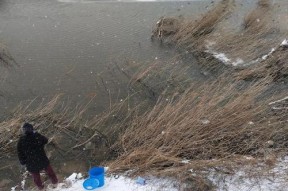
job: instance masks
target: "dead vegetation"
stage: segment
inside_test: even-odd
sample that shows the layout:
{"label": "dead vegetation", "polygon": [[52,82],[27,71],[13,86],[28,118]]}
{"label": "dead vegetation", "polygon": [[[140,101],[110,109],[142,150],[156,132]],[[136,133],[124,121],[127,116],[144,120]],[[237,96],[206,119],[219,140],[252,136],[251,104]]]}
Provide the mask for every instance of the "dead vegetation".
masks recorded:
{"label": "dead vegetation", "polygon": [[[194,181],[195,177],[187,170],[192,169],[196,171],[214,167],[230,168],[233,164],[237,166],[237,162],[245,163],[241,156],[250,155],[256,157],[264,157],[269,146],[267,142],[271,140],[275,142],[272,146],[276,150],[278,149],[283,151],[283,145],[287,144],[286,139],[277,139],[287,128],[280,119],[275,116],[267,114],[270,109],[269,100],[256,101],[257,98],[265,88],[265,83],[257,83],[247,87],[222,81],[200,86],[193,86],[180,96],[174,95],[168,100],[164,99],[160,99],[153,109],[146,112],[140,115],[135,114],[126,125],[128,125],[124,133],[119,137],[119,141],[114,145],[113,149],[121,153],[117,159],[109,164],[113,172],[125,171],[130,169],[134,169],[132,175],[143,174],[147,173],[157,175],[166,176],[177,175],[176,177],[180,179],[192,178]],[[183,163],[183,160],[189,160],[189,163]],[[272,120],[273,124],[269,124]]]}
{"label": "dead vegetation", "polygon": [[267,59],[260,61],[260,64],[251,66],[240,71],[239,73],[235,74],[236,75],[238,79],[249,80],[253,80],[261,78],[264,78],[268,76],[273,79],[274,82],[287,82],[288,72],[288,65],[287,61],[288,57],[288,50],[286,46],[279,46],[279,44],[271,54],[267,55]]}
{"label": "dead vegetation", "polygon": [[219,36],[217,40],[209,39],[209,41],[214,41],[215,45],[212,49],[218,52],[222,52],[226,54],[231,58],[241,58],[246,64],[260,57],[262,53],[267,53],[280,42],[284,38],[285,34],[281,34],[277,28],[278,27],[273,24],[272,13],[273,8],[268,1],[259,1],[257,7],[245,16],[242,24],[243,28],[238,32],[234,34],[229,33]]}
{"label": "dead vegetation", "polygon": [[249,32],[259,33],[265,27],[267,27],[267,20],[271,15],[270,11],[272,6],[269,0],[259,0],[256,9],[253,10],[244,17],[243,26],[243,27],[246,31],[248,29],[251,31]]}
{"label": "dead vegetation", "polygon": [[[229,19],[231,15],[232,11],[237,12],[237,8],[233,1],[225,0],[220,2],[213,8],[202,16],[201,18],[195,21],[186,18],[177,31],[170,40],[178,47],[192,53],[195,57],[200,65],[215,71],[226,69],[228,68],[222,65],[231,66],[245,66],[256,63],[254,61],[264,55],[269,53],[272,48],[277,46],[282,41],[286,38],[287,32],[281,31],[274,21],[273,12],[274,8],[269,0],[259,0],[255,8],[244,17],[242,25],[236,32],[221,28],[221,24],[224,19]],[[214,55],[225,55],[226,62]]]}
{"label": "dead vegetation", "polygon": [[207,36],[213,32],[216,28],[218,23],[222,21],[230,12],[232,7],[233,7],[232,2],[233,1],[227,0],[222,0],[222,1],[205,14],[199,19],[194,21],[188,20],[184,21],[177,33],[174,35],[173,40],[177,45],[178,46],[194,50],[195,49],[199,49],[199,47],[202,47],[204,41]]}
{"label": "dead vegetation", "polygon": [[[125,123],[124,133],[120,133],[118,141],[113,145],[113,150],[118,152],[119,157],[114,161],[110,162],[111,172],[124,172],[131,169],[130,175],[151,174],[158,176],[171,176],[190,185],[196,190],[212,190],[213,186],[206,176],[209,169],[216,169],[221,173],[232,173],[236,169],[244,165],[254,165],[264,160],[265,164],[273,166],[276,156],[287,151],[288,140],[286,120],[287,119],[285,99],[281,106],[274,107],[271,100],[286,96],[287,90],[281,95],[271,94],[265,97],[264,93],[275,82],[287,78],[287,48],[279,46],[280,38],[274,38],[277,30],[271,26],[270,12],[272,8],[269,1],[260,0],[256,8],[244,18],[243,26],[237,34],[222,35],[211,48],[217,52],[222,52],[236,58],[240,56],[248,60],[253,60],[259,58],[259,65],[241,70],[236,79],[232,76],[221,78],[216,81],[200,85],[190,80],[191,87],[185,86],[184,91],[174,91],[174,94],[160,94],[156,103],[152,108],[143,113],[134,112]],[[210,67],[221,62],[215,58],[207,50],[206,41],[212,41],[215,35],[211,35],[216,29],[218,23],[229,14],[232,6],[229,1],[223,1],[198,21],[183,24],[173,38],[177,45],[192,53],[200,63],[206,63]],[[146,70],[138,75],[135,81],[150,79],[153,71],[157,71],[157,65]],[[274,51],[270,53],[272,47],[277,47]],[[261,57],[265,51],[265,59]],[[252,155],[253,161],[249,160]]]}

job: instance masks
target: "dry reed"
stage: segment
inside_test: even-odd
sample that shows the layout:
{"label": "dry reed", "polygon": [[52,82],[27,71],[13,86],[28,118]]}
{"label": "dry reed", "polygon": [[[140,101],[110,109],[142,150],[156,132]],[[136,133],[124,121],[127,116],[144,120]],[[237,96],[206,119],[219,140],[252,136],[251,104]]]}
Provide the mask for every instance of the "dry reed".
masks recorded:
{"label": "dry reed", "polygon": [[[267,114],[269,110],[268,100],[261,99],[261,102],[255,100],[263,91],[267,82],[263,83],[256,83],[251,86],[245,87],[238,84],[221,81],[201,86],[193,86],[182,95],[171,97],[168,102],[164,99],[160,101],[150,110],[140,115],[136,115],[129,120],[128,126],[124,133],[119,137],[119,141],[112,148],[120,153],[118,158],[109,164],[113,172],[125,171],[131,169],[135,170],[132,175],[149,173],[154,175],[169,176],[173,174],[179,179],[194,178],[187,170],[192,169],[196,171],[220,166],[224,169],[237,164],[241,161],[241,165],[245,163],[245,159],[241,160],[241,156],[250,155],[257,157],[263,157],[267,148],[267,141],[276,139],[283,131],[283,125],[279,119],[273,120],[275,116]],[[279,150],[286,140],[280,138],[274,146],[278,144]],[[185,165],[182,161],[187,159],[191,161]],[[274,121],[274,125],[268,125],[268,121]],[[246,164],[252,161],[246,160]]]}
{"label": "dry reed", "polygon": [[[178,46],[193,53],[196,58],[201,65],[216,71],[228,68],[222,65],[237,65],[239,63],[245,66],[255,62],[252,62],[264,54],[268,54],[272,48],[276,46],[282,40],[286,37],[287,33],[280,31],[279,27],[273,21],[273,12],[274,8],[271,4],[269,0],[259,0],[254,10],[253,10],[244,17],[242,27],[239,31],[232,33],[219,27],[224,18],[229,18],[229,14],[231,13],[232,9],[237,10],[232,1],[222,1],[209,11],[200,19],[196,21],[187,21],[182,24],[179,30],[172,38],[174,42]],[[230,61],[229,63],[215,57],[215,54],[225,54]]]}
{"label": "dry reed", "polygon": [[184,47],[185,49],[190,48],[194,49],[197,48],[197,49],[201,47],[202,46],[204,41],[207,36],[208,35],[214,31],[218,23],[222,21],[230,12],[231,11],[232,3],[230,0],[223,0],[219,3],[209,11],[202,17],[199,19],[195,21],[188,21],[184,22],[173,38],[173,41],[176,42],[177,46]]}
{"label": "dry reed", "polygon": [[[276,26],[273,25],[272,13],[273,7],[269,3],[269,1],[265,1],[265,4],[260,0],[257,7],[245,16],[243,22],[243,29],[238,32],[234,34],[230,34],[222,35],[215,40],[215,46],[212,48],[217,52],[223,52],[231,58],[235,59],[240,58],[246,63],[258,58],[264,53],[268,53],[271,49],[273,47],[283,38],[283,34],[280,34]],[[214,39],[209,39],[209,41],[214,41]]]}
{"label": "dry reed", "polygon": [[238,79],[250,80],[254,80],[256,79],[269,77],[273,79],[274,82],[282,82],[287,81],[288,71],[288,65],[287,61],[288,57],[288,51],[287,47],[277,45],[279,46],[275,47],[275,51],[269,55],[268,55],[266,59],[260,61],[260,64],[249,67],[242,70],[238,73],[234,75],[236,75]]}

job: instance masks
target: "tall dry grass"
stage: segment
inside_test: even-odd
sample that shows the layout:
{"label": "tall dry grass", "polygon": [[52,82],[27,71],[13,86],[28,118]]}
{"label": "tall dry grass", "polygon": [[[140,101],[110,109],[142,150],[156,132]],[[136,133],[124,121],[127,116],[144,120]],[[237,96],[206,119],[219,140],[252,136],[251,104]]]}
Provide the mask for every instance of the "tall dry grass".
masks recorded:
{"label": "tall dry grass", "polygon": [[[233,5],[233,1],[222,1],[209,11],[200,19],[196,21],[187,21],[182,24],[178,32],[172,38],[176,46],[180,47],[193,53],[200,64],[216,71],[223,69],[228,69],[222,65],[231,65],[235,61],[240,60],[244,66],[254,63],[253,61],[270,52],[272,48],[278,45],[287,35],[287,31],[280,31],[280,27],[274,22],[275,14],[275,8],[269,0],[259,0],[257,3],[255,8],[244,17],[242,27],[237,31],[232,32],[224,28],[221,28],[221,24],[224,18],[229,20],[229,16],[232,11],[237,11],[237,6]],[[214,54],[219,54],[224,53],[231,63],[223,63],[222,60],[215,58]]]}
{"label": "tall dry grass", "polygon": [[178,46],[191,49],[202,47],[204,41],[207,36],[215,30],[219,22],[220,22],[230,13],[232,6],[233,8],[232,1],[228,0],[223,0],[219,3],[209,11],[203,15],[200,19],[194,21],[188,20],[185,21],[175,35],[174,34],[173,40],[177,45]]}
{"label": "tall dry grass", "polygon": [[244,17],[243,24],[242,23],[243,28],[238,32],[233,34],[229,33],[221,35],[218,39],[210,39],[210,41],[215,41],[216,43],[214,48],[216,52],[223,52],[233,59],[240,58],[245,61],[244,62],[248,63],[253,60],[258,58],[262,55],[269,52],[274,47],[284,38],[285,34],[281,34],[277,27],[273,22],[273,6],[271,5],[269,0],[265,1],[259,0],[257,5],[255,9],[254,9]]}
{"label": "tall dry grass", "polygon": [[267,27],[267,18],[272,16],[271,15],[270,10],[271,12],[271,5],[272,7],[270,0],[259,0],[257,4],[257,7],[245,16],[243,22],[243,28],[245,29],[249,29],[250,31],[248,32],[259,33],[265,27]]}
{"label": "tall dry grass", "polygon": [[[168,101],[165,99],[160,100],[152,109],[139,115],[135,114],[126,125],[127,125],[125,132],[120,134],[118,142],[114,144],[113,149],[119,151],[119,156],[116,160],[109,163],[112,172],[119,172],[133,169],[132,175],[143,174],[147,173],[156,175],[167,176],[173,176],[180,179],[195,178],[188,170],[191,169],[197,171],[221,166],[224,169],[236,165],[240,160],[243,165],[245,162],[244,156],[251,155],[257,158],[265,157],[265,151],[268,147],[266,142],[271,140],[275,141],[274,147],[283,151],[283,141],[287,144],[286,138],[277,141],[277,137],[284,133],[287,128],[279,119],[273,120],[276,116],[267,114],[270,112],[269,100],[262,99],[257,101],[257,99],[265,89],[267,81],[247,86],[222,80],[217,82],[207,84],[200,86],[193,86],[180,96],[176,95],[172,96]],[[187,159],[191,162],[183,163]],[[269,124],[272,120],[275,124]],[[246,164],[252,162],[246,160]]]}
{"label": "tall dry grass", "polygon": [[191,64],[191,65],[186,63],[182,60],[181,55],[176,55],[174,58],[168,61],[160,61],[152,62],[151,64],[147,65],[136,72],[131,76],[131,80],[129,83],[129,87],[131,87],[132,92],[142,92],[140,96],[143,98],[145,95],[152,101],[157,102],[159,96],[163,96],[171,94],[175,94],[175,92],[184,92],[187,87],[192,83],[190,82],[196,82],[201,80],[199,76],[198,77],[193,76],[193,72],[195,65]]}
{"label": "tall dry grass", "polygon": [[195,58],[199,64],[207,70],[211,71],[216,74],[224,68],[226,68],[219,60],[215,59],[211,53],[206,52],[206,43],[207,39],[217,31],[218,24],[225,18],[230,14],[234,7],[233,1],[229,0],[222,0],[217,4],[210,10],[197,20],[188,19],[184,19],[180,26],[179,30],[170,38],[172,43],[177,47],[186,51],[192,52]]}
{"label": "tall dry grass", "polygon": [[287,47],[279,46],[275,47],[275,51],[270,55],[269,55],[267,59],[261,61],[260,64],[249,67],[244,69],[240,71],[236,74],[235,75],[238,79],[243,80],[241,79],[248,80],[259,79],[269,77],[275,82],[287,82],[288,72],[288,61],[287,63],[288,55],[288,49]]}

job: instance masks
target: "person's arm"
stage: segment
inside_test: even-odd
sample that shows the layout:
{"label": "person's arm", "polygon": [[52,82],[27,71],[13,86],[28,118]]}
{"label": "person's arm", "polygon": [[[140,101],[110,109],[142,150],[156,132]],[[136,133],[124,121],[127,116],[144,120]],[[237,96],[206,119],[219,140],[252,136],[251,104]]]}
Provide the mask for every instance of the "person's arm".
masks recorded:
{"label": "person's arm", "polygon": [[25,165],[26,163],[26,159],[27,157],[24,151],[21,138],[20,139],[17,145],[17,151],[19,160],[21,165]]}
{"label": "person's arm", "polygon": [[44,145],[48,143],[48,139],[44,136],[39,133],[36,132],[35,134],[38,138],[39,142],[40,145]]}

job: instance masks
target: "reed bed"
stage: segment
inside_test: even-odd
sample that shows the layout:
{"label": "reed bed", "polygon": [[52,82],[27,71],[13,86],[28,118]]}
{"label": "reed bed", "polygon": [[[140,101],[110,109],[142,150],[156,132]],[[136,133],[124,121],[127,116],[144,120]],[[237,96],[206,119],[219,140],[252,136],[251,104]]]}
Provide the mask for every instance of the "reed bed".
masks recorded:
{"label": "reed bed", "polygon": [[[134,168],[130,175],[135,175],[148,173],[160,176],[173,176],[181,180],[187,180],[187,178],[196,179],[189,171],[191,169],[196,172],[200,172],[209,168],[232,169],[239,164],[248,164],[252,161],[245,160],[245,156],[250,156],[262,158],[266,156],[269,145],[269,141],[274,141],[272,146],[275,150],[282,151],[287,150],[282,146],[288,143],[282,135],[287,136],[287,126],[276,115],[270,115],[269,99],[256,100],[266,88],[267,81],[254,83],[248,86],[235,83],[230,83],[225,80],[199,86],[193,86],[180,96],[176,95],[172,96],[169,100],[165,99],[160,99],[152,109],[140,115],[135,114],[128,123],[125,132],[120,134],[118,142],[113,145],[113,149],[119,151],[119,156],[116,160],[109,163],[112,172],[123,172]],[[187,159],[190,162],[182,162]],[[202,181],[206,180],[198,178]],[[204,185],[208,185],[207,181]],[[279,136],[283,137],[278,139]]]}
{"label": "reed bed", "polygon": [[285,38],[285,33],[280,32],[279,27],[273,23],[273,7],[270,3],[270,1],[266,1],[259,0],[256,8],[249,13],[245,16],[242,24],[242,28],[236,33],[227,33],[216,38],[219,39],[210,39],[210,41],[214,41],[216,45],[212,48],[217,52],[222,52],[226,54],[231,58],[238,59],[236,58],[241,58],[246,64],[259,57],[265,53],[267,53],[280,42]]}
{"label": "reed bed", "polygon": [[177,32],[173,37],[173,41],[175,42],[177,46],[182,47],[194,50],[195,48],[199,49],[198,48],[202,47],[204,41],[207,36],[216,30],[217,25],[230,13],[232,6],[233,8],[232,1],[228,0],[223,0],[200,18],[201,19],[195,20],[187,20],[182,24],[180,28]]}
{"label": "reed bed", "polygon": [[199,76],[198,80],[197,77],[193,77],[193,67],[194,65],[190,65],[186,63],[181,59],[181,55],[177,55],[172,59],[166,62],[161,61],[157,61],[145,66],[144,68],[139,70],[132,75],[130,80],[129,85],[131,92],[139,92],[141,97],[148,97],[150,101],[154,101],[154,105],[159,97],[160,96],[167,96],[173,94],[177,92],[184,92],[187,87],[193,82],[196,83],[201,80]]}
{"label": "reed bed", "polygon": [[[234,32],[221,28],[222,19],[229,19],[233,11],[237,11],[237,8],[232,1],[225,0],[220,2],[213,8],[196,21],[187,19],[180,27],[176,34],[171,38],[173,43],[180,48],[193,53],[199,64],[213,71],[219,71],[228,68],[222,65],[225,65],[229,67],[233,65],[241,67],[253,64],[256,59],[270,52],[272,48],[278,45],[281,41],[287,37],[287,31],[281,31],[279,26],[273,21],[274,15],[273,10],[275,9],[269,0],[259,0],[257,3],[255,8],[244,17],[242,26],[238,31]],[[229,62],[221,60],[214,55],[224,55]]]}
{"label": "reed bed", "polygon": [[222,62],[216,59],[211,53],[207,52],[206,43],[209,38],[218,30],[218,26],[221,21],[229,16],[234,7],[233,1],[227,0],[222,0],[217,4],[210,10],[197,20],[191,19],[184,19],[176,33],[171,37],[169,37],[170,41],[169,43],[173,44],[180,49],[193,54],[198,63],[206,70],[208,70],[216,74],[223,70],[227,68]]}

